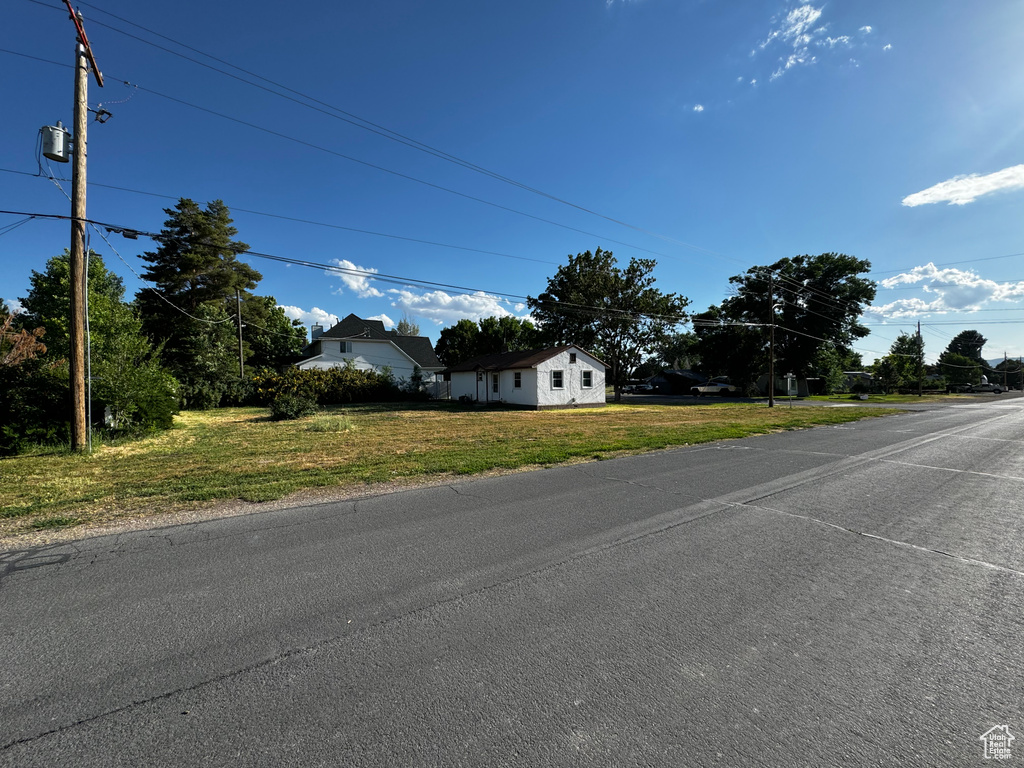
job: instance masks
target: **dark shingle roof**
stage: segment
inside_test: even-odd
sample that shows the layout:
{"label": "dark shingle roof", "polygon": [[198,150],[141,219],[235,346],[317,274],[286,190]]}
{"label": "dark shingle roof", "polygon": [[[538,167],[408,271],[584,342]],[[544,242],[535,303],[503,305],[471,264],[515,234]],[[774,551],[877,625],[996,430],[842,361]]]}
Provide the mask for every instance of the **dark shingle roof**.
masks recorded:
{"label": "dark shingle roof", "polygon": [[388,339],[392,338],[392,334],[385,330],[383,323],[379,320],[365,320],[353,314],[350,314],[328,330],[323,333],[319,338],[334,338],[339,339],[362,338]]}
{"label": "dark shingle roof", "polygon": [[443,367],[427,337],[402,336],[395,331],[386,330],[382,321],[362,319],[354,314],[350,314],[315,339],[365,339],[389,341],[413,360],[416,364],[425,369],[439,369]]}
{"label": "dark shingle roof", "polygon": [[573,345],[564,345],[564,346],[491,354],[477,357],[447,368],[444,373],[483,370],[501,370],[517,368],[530,368],[560,353],[573,347]]}

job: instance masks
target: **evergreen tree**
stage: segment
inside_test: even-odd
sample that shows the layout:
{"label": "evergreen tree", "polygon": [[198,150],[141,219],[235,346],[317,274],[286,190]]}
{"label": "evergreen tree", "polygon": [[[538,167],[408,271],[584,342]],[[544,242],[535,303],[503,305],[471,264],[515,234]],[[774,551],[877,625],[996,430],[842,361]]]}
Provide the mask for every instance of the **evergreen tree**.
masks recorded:
{"label": "evergreen tree", "polygon": [[975,330],[965,330],[952,339],[947,346],[946,351],[955,354],[970,358],[980,363],[983,363],[982,350],[988,340]]}
{"label": "evergreen tree", "polygon": [[[142,277],[154,286],[142,289],[136,297],[145,331],[161,349],[162,359],[180,383],[182,402],[186,407],[199,408],[217,407],[225,393],[238,379],[237,302],[240,298],[254,325],[270,328],[272,310],[251,293],[263,276],[251,266],[238,260],[238,255],[248,249],[248,244],[231,239],[238,233],[222,200],[211,202],[203,209],[194,201],[182,198],[174,208],[164,210],[168,217],[159,238],[160,248],[141,256],[149,265]],[[273,347],[269,336],[260,338],[261,355]],[[250,353],[256,337],[268,331],[252,328],[249,341]]]}

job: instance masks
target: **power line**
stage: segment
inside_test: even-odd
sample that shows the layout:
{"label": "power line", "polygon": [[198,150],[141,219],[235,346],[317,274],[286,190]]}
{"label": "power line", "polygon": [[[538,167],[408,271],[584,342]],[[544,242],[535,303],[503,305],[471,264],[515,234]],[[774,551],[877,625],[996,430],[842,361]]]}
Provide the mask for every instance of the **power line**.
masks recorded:
{"label": "power line", "polygon": [[[232,212],[240,212],[265,217],[379,237],[487,255],[546,264],[557,264],[555,262],[500,252],[405,236],[357,228],[341,225],[238,207],[232,205],[228,206]],[[97,187],[170,200],[180,200],[183,196],[175,196],[90,181],[88,185]],[[43,175],[3,168],[0,168],[1,172],[37,177],[48,178]],[[53,176],[60,181],[69,181],[64,178]]]}
{"label": "power line", "polygon": [[[530,297],[506,292],[468,287],[353,268],[344,267],[339,265],[281,256],[250,250],[231,249],[236,255],[254,257],[346,275],[408,287],[449,290],[456,294],[473,296],[481,293],[492,297],[508,300],[525,301]],[[547,303],[572,311],[585,312],[604,315],[613,314],[659,318],[664,316],[636,313],[605,306],[590,306],[561,301]],[[141,236],[160,242],[171,239],[165,235],[89,219],[82,219],[86,223],[104,228],[109,232],[116,232],[134,239]],[[47,214],[0,210],[0,214],[38,217],[43,219],[70,220],[69,216],[61,214]],[[217,245],[200,242],[196,245]],[[142,280],[138,273],[131,271]]]}
{"label": "power line", "polygon": [[[124,80],[124,83],[151,95],[221,118],[305,147],[347,160],[360,165],[440,191],[527,218],[600,240],[633,249],[645,253],[666,258],[683,260],[681,257],[646,248],[641,246],[595,233],[469,194],[342,153],[319,144],[304,140],[258,124],[189,102],[185,100]],[[1,52],[20,56],[66,68],[70,65],[23,54],[5,49],[0,49]],[[739,263],[738,259],[718,254],[713,254],[722,258]]]}
{"label": "power line", "polygon": [[[689,249],[732,260],[726,255],[667,236],[610,216],[536,188],[434,147],[309,95],[193,47],[86,2],[81,2],[85,6],[160,38],[283,90],[288,93],[280,92],[238,76],[110,25],[98,21],[94,23],[170,54],[310,109],[377,135],[531,193],[619,225]],[[37,4],[50,7],[39,0],[29,0]]]}
{"label": "power line", "polygon": [[[1015,253],[998,256],[987,257],[934,264],[931,265],[935,267],[952,266],[960,264],[973,263],[1010,258],[1024,256],[1024,252]],[[922,265],[914,265],[916,266],[883,271],[874,271],[868,274],[876,275],[902,273],[910,271]]]}

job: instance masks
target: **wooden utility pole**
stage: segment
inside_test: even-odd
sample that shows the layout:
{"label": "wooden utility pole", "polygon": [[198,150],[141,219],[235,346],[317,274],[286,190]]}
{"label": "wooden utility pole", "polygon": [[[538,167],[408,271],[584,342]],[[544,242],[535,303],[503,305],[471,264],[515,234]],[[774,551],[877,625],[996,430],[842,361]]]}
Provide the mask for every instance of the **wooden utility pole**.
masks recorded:
{"label": "wooden utility pole", "polygon": [[769,271],[768,282],[768,303],[769,309],[770,349],[768,383],[768,408],[774,407],[774,394],[775,374],[774,370],[775,360],[774,342],[775,334],[775,313],[773,297],[773,275]]}
{"label": "wooden utility pole", "polygon": [[238,332],[239,371],[240,379],[244,379],[244,363],[243,350],[242,327],[241,309],[240,300],[240,291],[236,287],[236,305]]}
{"label": "wooden utility pole", "polygon": [[87,443],[85,395],[85,266],[86,170],[88,109],[87,105],[88,67],[84,45],[76,43],[75,94],[73,134],[72,205],[70,263],[70,386],[72,403],[71,450],[83,450]]}
{"label": "wooden utility pole", "polygon": [[78,451],[87,448],[85,357],[86,297],[85,242],[87,173],[88,73],[91,64],[99,86],[103,86],[102,76],[97,66],[82,24],[81,15],[73,10],[69,0],[64,0],[78,33],[75,55],[71,238],[70,257],[70,389],[72,404],[71,431],[71,449]]}

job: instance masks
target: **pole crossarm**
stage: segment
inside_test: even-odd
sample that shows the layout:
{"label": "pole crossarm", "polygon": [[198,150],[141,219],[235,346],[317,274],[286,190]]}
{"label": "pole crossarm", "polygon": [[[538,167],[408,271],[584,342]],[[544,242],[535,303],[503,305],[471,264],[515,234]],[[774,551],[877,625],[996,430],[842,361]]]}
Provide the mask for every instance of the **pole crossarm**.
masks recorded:
{"label": "pole crossarm", "polygon": [[104,85],[102,74],[98,66],[83,26],[80,14],[73,9],[69,0],[64,0],[78,33],[79,39],[83,46],[88,59],[99,87],[103,87]]}

